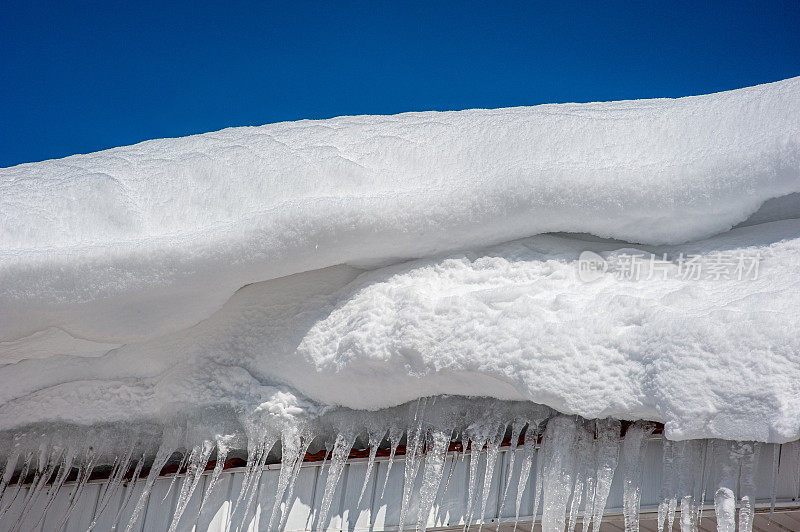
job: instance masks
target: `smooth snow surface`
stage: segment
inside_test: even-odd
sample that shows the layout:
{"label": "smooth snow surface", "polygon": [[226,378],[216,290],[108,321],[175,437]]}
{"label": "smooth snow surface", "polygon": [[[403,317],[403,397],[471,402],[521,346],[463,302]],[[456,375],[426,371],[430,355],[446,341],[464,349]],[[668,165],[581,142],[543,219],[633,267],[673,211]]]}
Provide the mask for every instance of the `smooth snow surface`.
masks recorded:
{"label": "smooth snow surface", "polygon": [[[32,424],[166,423],[178,416],[228,417],[251,432],[260,415],[283,419],[315,415],[336,406],[370,411],[441,393],[533,402],[587,418],[664,421],[669,439],[714,438],[784,442],[800,438],[800,178],[800,77],[785,81],[718,94],[690,98],[342,118],[233,129],[0,169],[0,431],[21,430]],[[758,260],[758,271],[740,278],[685,278],[681,256],[691,256],[712,272],[721,255]],[[635,253],[659,256],[659,276],[621,277],[621,260]],[[578,274],[579,256],[591,250],[611,265],[589,283]],[[544,498],[545,508],[564,518],[566,500]],[[344,434],[333,450],[341,454],[355,435]],[[441,474],[435,461],[422,476],[433,482]],[[193,449],[193,460],[208,460],[209,448]],[[434,434],[432,446],[440,455],[443,436]],[[604,473],[598,469],[592,478],[600,490]]]}

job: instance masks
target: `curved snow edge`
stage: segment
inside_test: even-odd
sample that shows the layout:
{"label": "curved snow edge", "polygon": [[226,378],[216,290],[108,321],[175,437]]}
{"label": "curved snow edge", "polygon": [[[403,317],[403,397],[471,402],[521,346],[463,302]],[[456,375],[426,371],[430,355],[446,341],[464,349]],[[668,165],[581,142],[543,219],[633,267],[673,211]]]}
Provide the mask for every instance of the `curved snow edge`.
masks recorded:
{"label": "curved snow edge", "polygon": [[0,340],[14,340],[55,325],[78,337],[116,343],[140,341],[191,326],[208,316],[243,285],[339,264],[367,266],[497,243],[551,231],[581,232],[649,244],[672,243],[707,237],[744,220],[768,199],[800,191],[800,77],[713,95],[685,98],[400,115],[351,117],[232,129],[184,138],[159,140],[93,154],[0,169]]}

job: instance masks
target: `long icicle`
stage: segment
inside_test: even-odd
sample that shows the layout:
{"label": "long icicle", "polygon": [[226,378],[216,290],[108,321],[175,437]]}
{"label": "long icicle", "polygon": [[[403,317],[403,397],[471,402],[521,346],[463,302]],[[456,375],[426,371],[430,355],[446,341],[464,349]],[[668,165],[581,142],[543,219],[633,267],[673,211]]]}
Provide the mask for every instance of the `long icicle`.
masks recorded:
{"label": "long icicle", "polygon": [[[401,508],[399,520],[399,531],[403,531],[419,464],[419,457],[421,453],[425,435],[423,425],[424,414],[427,406],[427,398],[420,398],[417,403],[413,418],[410,422],[407,436],[406,455],[405,459],[403,492],[401,502]],[[413,438],[411,434],[413,428]]]}
{"label": "long icicle", "polygon": [[369,432],[369,446],[370,450],[368,460],[367,468],[365,474],[365,478],[358,499],[356,507],[360,507],[361,502],[365,493],[367,487],[369,483],[370,476],[374,467],[376,457],[379,446],[386,433],[385,429],[380,432]]}
{"label": "long icicle", "polygon": [[292,500],[295,486],[303,463],[303,459],[313,439],[313,435],[309,433],[303,432],[300,450],[298,453],[298,458],[295,462],[294,467],[289,480],[286,499],[286,511],[282,513],[279,530],[285,530],[286,521],[287,521],[290,509],[289,506]]}
{"label": "long icicle", "polygon": [[478,530],[480,532],[484,523],[487,503],[489,496],[497,457],[502,440],[505,433],[506,425],[502,423],[495,431],[494,436],[487,441],[487,447],[483,486],[481,502],[480,524]]}
{"label": "long icicle", "polygon": [[770,521],[773,519],[777,495],[777,483],[779,474],[780,462],[780,458],[782,450],[782,444],[772,444],[773,458],[771,475],[770,498]]}
{"label": "long icicle", "polygon": [[381,499],[384,497],[385,491],[395,457],[398,446],[402,438],[403,432],[401,428],[394,426],[389,429],[390,453],[388,459],[386,472],[381,492]]}
{"label": "long icicle", "polygon": [[475,491],[479,460],[481,451],[485,445],[485,440],[481,439],[471,439],[469,444],[470,450],[469,477],[468,482],[468,499],[467,510],[464,527],[464,531],[466,532],[471,524],[473,515],[475,500]]}
{"label": "long icicle", "polygon": [[60,490],[65,480],[71,471],[73,462],[76,454],[74,449],[67,448],[62,455],[61,462],[58,472],[55,479],[47,492],[47,499],[41,511],[40,517],[34,528],[38,527],[44,520],[50,506],[54,501]]}
{"label": "long icicle", "polygon": [[145,481],[144,487],[126,527],[124,532],[131,532],[137,521],[140,514],[148,500],[154,484],[164,466],[174,451],[169,442],[162,442],[162,443],[157,451],[149,472]]}
{"label": "long icicle", "polygon": [[516,453],[521,433],[526,423],[524,420],[517,420],[512,423],[511,438],[509,452],[509,462],[504,481],[504,487],[498,514],[502,517],[506,505],[507,497],[513,474],[516,457]]}
{"label": "long icicle", "polygon": [[116,529],[124,511],[127,507],[137,486],[140,482],[141,473],[145,460],[145,455],[143,453],[135,467],[131,477],[131,480],[127,487],[126,491],[119,508],[114,521],[114,529]]}
{"label": "long icicle", "polygon": [[667,530],[672,530],[674,515],[676,504],[676,495],[675,447],[675,443],[665,438],[663,440],[663,454],[662,459],[663,471],[660,501],[658,507],[658,515],[657,519],[659,532],[662,530],[666,521],[668,526]]}
{"label": "long icicle", "polygon": [[[440,497],[441,497],[440,501],[443,500],[447,493],[452,480],[456,464],[459,458],[459,453],[456,449],[450,461],[450,465],[443,489],[441,490]],[[441,503],[440,503],[437,509],[436,516],[437,523],[441,517],[441,513],[444,507]],[[463,443],[461,447],[463,451]]]}
{"label": "long icicle", "polygon": [[611,488],[612,481],[619,462],[621,423],[617,420],[605,419],[597,422],[596,459],[597,470],[595,475],[596,481],[595,493],[592,505],[593,509],[592,520],[592,532],[598,532],[600,527],[606,504]]}
{"label": "long icicle", "polygon": [[[524,457],[518,482],[515,513],[514,531],[516,529],[519,519],[523,495],[529,483],[528,482],[538,441],[539,430],[539,426],[530,423],[525,434],[524,447]],[[538,507],[538,492],[533,496],[532,527],[536,520],[536,515]],[[539,461],[537,458],[536,482],[534,490],[538,487],[539,465]]]}
{"label": "long icicle", "polygon": [[214,446],[212,441],[206,440],[201,444],[194,447],[185,478],[182,486],[170,526],[169,532],[175,531],[190,499],[200,481]]}
{"label": "long icicle", "polygon": [[218,438],[216,442],[216,450],[217,448],[216,461],[213,470],[199,507],[197,511],[197,515],[195,519],[195,524],[196,524],[217,483],[224,469],[228,451],[228,445],[223,439]]}
{"label": "long icicle", "polygon": [[545,432],[542,448],[542,453],[544,457],[542,471],[544,489],[542,495],[543,505],[542,526],[543,530],[563,530],[566,525],[566,516],[567,504],[571,491],[575,466],[574,457],[571,451],[577,432],[577,421],[571,416],[558,416],[549,420]]}
{"label": "long icicle", "polygon": [[60,523],[60,528],[65,528],[70,516],[74,510],[86,486],[94,467],[98,454],[93,446],[88,445],[84,453],[84,463],[79,469],[75,483],[75,487],[70,497],[69,503]]}
{"label": "long icicle", "polygon": [[281,451],[282,453],[281,464],[276,491],[275,501],[268,524],[267,530],[273,530],[273,526],[281,506],[282,500],[291,478],[296,461],[302,461],[301,453],[305,454],[302,444],[302,433],[298,430],[284,430],[281,436]]}
{"label": "long icicle", "polygon": [[[587,477],[589,476],[589,469],[594,467],[594,455],[595,451],[594,440],[594,427],[589,428],[590,423],[585,422],[578,425],[576,436],[572,452],[574,464],[574,476],[572,484],[572,496],[568,513],[568,523],[567,528],[568,532],[573,532],[575,528],[584,491]],[[587,499],[586,504],[590,504]]]}
{"label": "long icicle", "polygon": [[444,468],[444,464],[452,430],[433,429],[430,435],[430,445],[425,456],[425,463],[422,484],[420,492],[420,502],[417,521],[417,531],[426,531],[432,507],[440,486]]}
{"label": "long icicle", "polygon": [[15,450],[7,458],[5,466],[2,475],[0,475],[0,499],[1,501],[4,492],[15,470],[20,455],[19,452]]}
{"label": "long icicle", "polygon": [[755,470],[761,450],[762,444],[758,442],[739,443],[740,461],[740,479],[739,483],[741,492],[740,499],[740,507],[738,519],[738,528],[739,532],[752,532],[754,515],[755,508],[754,508],[756,492],[755,479]]}
{"label": "long icicle", "polygon": [[264,438],[261,445],[262,449],[250,477],[248,486],[243,486],[241,495],[247,494],[245,504],[242,511],[241,518],[236,530],[241,530],[246,524],[250,509],[256,494],[265,465],[272,448],[278,440],[278,436],[268,433]]}
{"label": "long icicle", "polygon": [[355,440],[355,435],[351,433],[347,434],[340,433],[337,436],[332,453],[332,457],[327,476],[317,527],[320,530],[325,530],[327,517],[333,498],[334,494],[347,459]]}
{"label": "long icicle", "polygon": [[7,503],[5,503],[0,509],[0,519],[2,519],[3,515],[10,509],[20,492],[30,470],[31,464],[33,460],[33,452],[28,452],[24,461],[23,467],[17,481],[13,492]]}
{"label": "long icicle", "polygon": [[[12,530],[20,530],[24,523],[28,514],[35,504],[45,489],[47,483],[52,476],[61,459],[63,451],[55,446],[44,461],[45,467],[43,472],[40,465],[38,476],[29,488],[29,492],[24,501],[23,509],[16,525]],[[43,458],[40,453],[40,460]]]}
{"label": "long icicle", "polygon": [[87,530],[93,530],[97,523],[99,518],[102,514],[118,488],[122,483],[129,468],[133,451],[132,445],[122,459],[118,461],[117,466],[112,472],[112,474],[107,481],[106,487],[100,499],[92,522]]}
{"label": "long icicle", "polygon": [[732,442],[715,440],[715,453],[717,457],[718,469],[716,476],[717,488],[714,495],[714,503],[718,532],[735,532],[736,508],[736,498],[734,492],[736,485],[736,479],[738,475],[738,460],[731,446]]}
{"label": "long icicle", "polygon": [[166,501],[175,486],[180,475],[181,471],[186,469],[190,457],[190,453],[184,453],[181,458],[176,471],[172,476],[170,483],[162,499],[162,502]]}
{"label": "long icicle", "polygon": [[654,430],[656,425],[648,422],[637,421],[627,428],[622,444],[621,453],[624,465],[623,470],[623,511],[625,532],[639,532],[639,513],[641,497],[641,490],[644,456],[647,440]]}

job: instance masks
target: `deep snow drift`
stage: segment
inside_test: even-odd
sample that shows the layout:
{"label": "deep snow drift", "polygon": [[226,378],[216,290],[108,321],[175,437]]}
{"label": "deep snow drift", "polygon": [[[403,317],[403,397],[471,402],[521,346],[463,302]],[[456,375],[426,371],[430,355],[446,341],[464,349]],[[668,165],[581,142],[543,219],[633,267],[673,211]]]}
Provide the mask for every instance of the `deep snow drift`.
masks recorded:
{"label": "deep snow drift", "polygon": [[[719,437],[781,442],[800,437],[800,352],[798,348],[799,228],[795,219],[798,201],[777,200],[749,226],[725,232],[750,216],[766,201],[800,192],[800,77],[725,93],[690,98],[349,118],[268,125],[165,140],[0,170],[0,365],[0,429],[41,421],[87,422],[156,417],[189,407],[218,404],[250,410],[276,395],[298,395],[293,401],[374,409],[441,392],[532,400],[573,414],[665,421],[670,437]],[[627,280],[612,268],[593,284],[580,281],[576,260],[583,249],[613,256],[631,254],[666,253],[670,271]],[[679,263],[682,254],[714,262],[722,252],[730,259],[758,261],[756,274],[687,278]],[[485,246],[551,231],[578,232],[648,244],[638,246],[571,235],[541,236],[489,248]]]}
{"label": "deep snow drift", "polygon": [[42,438],[39,431],[72,433],[80,425],[160,427],[194,419],[187,441],[214,442],[194,449],[193,460],[207,460],[221,433],[258,463],[273,444],[256,435],[266,421],[310,419],[339,407],[371,411],[443,394],[522,401],[585,417],[664,422],[667,437],[785,442],[800,438],[800,94],[800,77],[751,88],[691,98],[343,118],[234,129],[0,169],[0,432],[13,448],[26,449]]}

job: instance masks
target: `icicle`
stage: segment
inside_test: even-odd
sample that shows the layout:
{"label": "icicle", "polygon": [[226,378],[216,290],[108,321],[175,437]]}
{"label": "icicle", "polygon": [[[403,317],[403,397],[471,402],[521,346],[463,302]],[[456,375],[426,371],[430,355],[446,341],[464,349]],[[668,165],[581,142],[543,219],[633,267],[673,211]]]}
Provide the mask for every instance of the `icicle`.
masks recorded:
{"label": "icicle", "polygon": [[54,457],[47,458],[45,443],[41,445],[37,463],[37,467],[32,481],[23,500],[23,505],[21,513],[17,523],[11,530],[17,530],[22,524],[33,501],[38,498],[41,488],[46,484],[45,472],[47,469],[47,477],[53,471],[49,469]]}
{"label": "icicle", "polygon": [[696,514],[696,508],[693,502],[692,497],[688,495],[683,495],[680,500],[680,528],[682,532],[697,532]]}
{"label": "icicle", "polygon": [[275,499],[267,530],[273,530],[273,525],[280,509],[282,500],[289,483],[297,461],[302,461],[305,450],[302,444],[303,440],[300,431],[296,430],[284,430],[281,436],[281,449],[282,457]]}
{"label": "icicle", "polygon": [[589,532],[595,510],[594,506],[597,493],[597,461],[596,450],[593,454],[590,466],[594,465],[594,470],[590,469],[587,472],[585,483],[585,498],[586,502],[584,506],[583,521],[583,532]]}
{"label": "icicle", "polygon": [[285,524],[288,517],[288,505],[292,499],[296,482],[300,472],[306,452],[314,437],[310,433],[303,432],[302,441],[298,455],[297,453],[298,458],[295,462],[294,467],[289,480],[287,491],[287,511],[282,514],[279,530],[285,530]]}
{"label": "icicle", "polygon": [[139,460],[138,460],[131,477],[131,481],[128,485],[124,496],[117,513],[114,522],[114,530],[117,526],[125,509],[129,503],[133,493],[140,479],[141,472],[144,464],[145,458],[144,453]]}
{"label": "icicle", "polygon": [[218,438],[216,444],[217,451],[215,464],[210,478],[197,512],[197,519],[201,514],[204,507],[217,484],[224,467],[228,451],[228,446],[226,440],[223,438]]}
{"label": "icicle", "polygon": [[573,443],[576,437],[577,424],[574,418],[566,416],[557,416],[549,421],[546,428],[542,447],[543,463],[542,471],[543,481],[543,503],[542,526],[543,530],[563,530],[566,525],[566,517],[567,505],[574,481],[575,457],[572,453]]}
{"label": "icicle", "polygon": [[408,426],[414,428],[413,438],[410,427],[407,436],[407,440],[405,462],[403,491],[399,521],[399,529],[401,532],[404,528],[405,522],[418,469],[424,436],[423,423],[424,415],[427,404],[427,398],[421,398],[417,403],[413,418]]}
{"label": "icicle", "polygon": [[699,528],[699,511],[701,504],[703,485],[703,458],[705,451],[705,440],[687,440],[674,443],[677,486],[676,496],[680,497],[680,524],[682,532],[696,532]]}
{"label": "icicle", "polygon": [[417,523],[417,530],[424,532],[426,529],[430,513],[442,479],[445,459],[452,432],[452,430],[432,430],[430,437],[430,443],[425,458],[425,463],[422,484],[420,492],[420,502]]}
{"label": "icicle", "polygon": [[[530,425],[526,433],[524,445],[525,451],[525,457],[521,471],[519,481],[516,505],[515,522],[515,528],[519,518],[521,502],[523,494],[528,485],[528,480],[536,447],[538,443],[539,430],[539,426],[534,427]],[[541,469],[541,455],[536,452],[536,468],[534,473],[536,482],[534,486],[532,516],[532,523],[535,523],[538,511],[540,496],[542,490]]]}
{"label": "icicle", "polygon": [[165,441],[161,445],[157,451],[144,485],[143,491],[139,498],[132,514],[126,527],[125,532],[130,532],[136,523],[140,514],[149,498],[153,486],[156,480],[167,461],[174,451],[170,443]]}
{"label": "icicle", "polygon": [[610,491],[613,478],[619,462],[621,423],[617,420],[605,419],[597,422],[596,458],[595,462],[597,467],[595,477],[596,486],[592,504],[593,511],[592,516],[592,532],[598,532],[601,524],[602,518]]}
{"label": "icicle", "polygon": [[663,530],[665,522],[668,522],[668,529],[671,532],[674,519],[674,513],[676,505],[675,492],[675,468],[674,461],[675,443],[665,438],[663,440],[663,456],[662,460],[663,468],[663,472],[661,492],[661,500],[658,507],[658,528],[659,532]]}
{"label": "icicle", "polygon": [[[183,511],[181,507],[184,503],[186,496],[190,489],[194,477],[193,473],[193,469],[200,459],[201,455],[205,448],[205,444],[199,445],[193,447],[186,462],[186,470],[181,486],[176,505],[175,513],[173,515],[173,524],[174,522],[175,514]],[[172,529],[172,523],[170,527]]]}
{"label": "icicle", "polygon": [[190,454],[184,453],[181,458],[181,460],[174,475],[172,477],[170,483],[162,500],[162,502],[166,501],[173,489],[176,483],[181,471],[186,469],[188,462],[190,458]]}
{"label": "icicle", "polygon": [[112,471],[111,475],[107,481],[105,486],[99,497],[97,507],[93,520],[88,529],[93,530],[96,525],[99,518],[123,481],[126,473],[129,468],[133,451],[132,446],[122,459],[115,459],[115,465]]}
{"label": "icicle", "polygon": [[0,509],[0,520],[6,512],[13,504],[16,498],[19,494],[30,470],[30,467],[33,460],[33,453],[29,452],[26,456],[20,475],[11,496],[8,501]]}
{"label": "icicle", "polygon": [[400,427],[392,426],[389,431],[390,453],[388,460],[387,468],[381,493],[381,499],[383,498],[391,469],[394,462],[395,455],[399,444],[402,438],[403,431]]}
{"label": "icicle", "polygon": [[97,454],[92,446],[88,446],[85,452],[84,464],[79,468],[75,483],[75,487],[71,495],[68,506],[61,521],[60,528],[64,529],[70,516],[77,504],[85,488],[94,466]]}
{"label": "icicle", "polygon": [[[29,488],[28,494],[23,504],[23,509],[18,520],[17,525],[13,530],[19,530],[22,525],[25,521],[28,514],[42,494],[46,492],[46,484],[52,476],[61,459],[62,454],[61,450],[57,448],[53,448],[47,459],[43,453],[40,453],[40,464],[37,470],[37,476]],[[41,470],[44,465],[44,471]]]}
{"label": "icicle", "polygon": [[39,519],[34,527],[35,528],[39,526],[43,521],[50,506],[52,504],[61,488],[66,478],[72,470],[72,464],[76,454],[74,450],[67,448],[62,455],[58,473],[53,483],[47,491],[47,499],[41,511]]}
{"label": "icicle", "polygon": [[790,477],[796,479],[800,478],[800,440],[799,440],[789,444],[794,452],[794,464],[793,471],[789,474],[793,475]]}
{"label": "icicle", "polygon": [[[584,490],[585,481],[590,464],[592,461],[591,467],[594,467],[594,434],[583,424],[577,428],[576,436],[571,453],[575,464],[573,485],[571,487],[572,499],[569,506],[567,531],[573,532],[575,528]],[[586,504],[590,505],[591,501],[587,499]]]}
{"label": "icicle", "polygon": [[639,514],[644,454],[647,439],[656,427],[651,423],[638,421],[628,427],[622,444],[621,453],[624,465],[623,470],[623,512],[625,528],[625,532],[639,532]]}
{"label": "icicle", "polygon": [[779,444],[772,444],[773,451],[773,455],[771,479],[770,498],[770,521],[773,519],[777,493],[777,483],[779,471],[780,457],[782,450],[782,446]]}
{"label": "icicle", "polygon": [[[528,481],[538,438],[538,426],[530,423],[525,433],[523,446],[524,450],[523,460],[518,481],[517,491],[517,495],[515,503],[515,516],[514,529],[516,529],[520,513],[523,495],[528,485]],[[535,522],[536,518],[536,508],[533,509],[532,521]]]}
{"label": "icicle", "polygon": [[[18,520],[17,526],[20,526],[25,516],[26,510],[29,505],[31,498],[38,496],[37,487],[39,484],[39,480],[42,475],[44,466],[46,467],[47,454],[46,456],[47,447],[47,443],[42,443],[39,449],[39,453],[33,479],[26,492],[22,502],[23,508],[22,512]],[[18,488],[19,489],[24,481],[23,477],[20,477],[20,480]]]}
{"label": "icicle", "polygon": [[[441,491],[441,496],[443,499],[446,495],[450,485],[458,458],[458,451],[455,451],[450,462],[450,465],[447,477],[443,488]],[[440,517],[443,506],[439,505],[437,511],[436,520],[438,521]],[[463,443],[462,448],[463,450]]]}
{"label": "icicle", "polygon": [[490,494],[491,486],[497,457],[502,440],[505,433],[506,425],[503,424],[496,428],[494,436],[488,440],[487,445],[486,459],[484,475],[484,480],[481,501],[480,525],[478,531],[480,532],[485,520],[485,514],[488,498]]}
{"label": "icicle", "polygon": [[510,446],[509,462],[504,481],[504,490],[501,498],[501,502],[498,514],[502,516],[504,511],[511,479],[513,478],[513,473],[515,462],[517,449],[522,430],[526,424],[526,421],[517,420],[512,423]]}
{"label": "icicle", "polygon": [[480,457],[480,453],[485,444],[485,440],[480,440],[470,439],[470,461],[469,470],[468,493],[468,499],[467,510],[464,528],[465,532],[471,524],[475,499],[475,487],[478,470],[478,465]]}
{"label": "icicle", "polygon": [[318,525],[318,529],[325,530],[327,515],[329,511],[338,482],[355,439],[355,435],[351,433],[347,434],[340,433],[337,436],[332,453],[331,463],[329,467],[323,498],[321,504]]}
{"label": "icicle", "polygon": [[715,510],[718,532],[735,532],[735,497],[733,492],[730,488],[724,487],[720,487],[715,494]]}
{"label": "icicle", "polygon": [[246,523],[248,514],[258,488],[263,471],[265,465],[272,448],[278,440],[278,436],[268,432],[262,436],[252,459],[248,455],[248,460],[247,469],[242,487],[231,515],[235,515],[241,501],[245,501],[237,529],[240,530]]}
{"label": "icicle", "polygon": [[713,467],[713,445],[712,440],[704,440],[703,445],[703,461],[701,479],[701,494],[698,515],[698,529],[702,526],[704,507],[706,504],[706,496],[707,494],[706,487],[709,483],[709,478]]}
{"label": "icicle", "polygon": [[256,471],[260,466],[262,459],[266,460],[265,454],[268,454],[269,450],[264,451],[267,443],[265,435],[262,435],[257,438],[253,437],[248,437],[248,455],[242,483],[238,496],[231,512],[232,517],[236,513],[241,503],[246,497],[249,492],[252,481],[256,474]]}
{"label": "icicle", "polygon": [[740,455],[740,481],[739,483],[741,492],[740,503],[740,507],[738,519],[738,528],[739,532],[752,532],[754,515],[754,507],[756,492],[754,474],[762,444],[758,442],[738,443],[738,451]]}
{"label": "icicle", "polygon": [[15,450],[8,456],[2,475],[0,475],[0,500],[1,500],[6,487],[9,483],[12,476],[16,468],[19,456],[19,452]]}
{"label": "icicle", "polygon": [[281,502],[291,479],[297,462],[302,462],[308,448],[309,438],[303,438],[303,433],[299,430],[296,429],[292,430],[284,430],[281,436],[281,470],[278,476],[278,486],[275,492],[275,503],[272,509],[267,530],[273,530],[273,526],[281,506]]}
{"label": "icicle", "polygon": [[716,453],[719,459],[719,469],[717,479],[717,489],[714,496],[715,512],[718,532],[735,532],[736,500],[734,493],[738,471],[737,459],[730,446],[730,442],[724,442],[717,440],[715,442]]}
{"label": "icicle", "polygon": [[373,469],[378,448],[386,433],[384,428],[381,432],[369,432],[369,446],[370,450],[367,467],[363,484],[359,496],[356,507],[360,507],[364,494],[369,483],[371,473]]}
{"label": "icicle", "polygon": [[177,528],[179,522],[191,497],[200,481],[214,446],[213,442],[206,440],[201,444],[194,447],[192,451],[186,475],[183,482],[170,527],[168,532],[174,532]]}
{"label": "icicle", "polygon": [[[589,528],[592,523],[592,517],[594,514],[594,503],[597,492],[598,456],[599,446],[599,441],[593,441],[591,452],[586,458],[586,470],[584,476],[585,494],[586,502],[583,507],[583,532],[589,532]],[[600,428],[595,422],[595,432],[599,434]]]}

